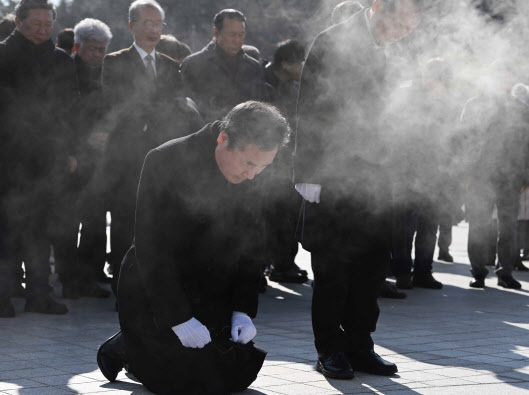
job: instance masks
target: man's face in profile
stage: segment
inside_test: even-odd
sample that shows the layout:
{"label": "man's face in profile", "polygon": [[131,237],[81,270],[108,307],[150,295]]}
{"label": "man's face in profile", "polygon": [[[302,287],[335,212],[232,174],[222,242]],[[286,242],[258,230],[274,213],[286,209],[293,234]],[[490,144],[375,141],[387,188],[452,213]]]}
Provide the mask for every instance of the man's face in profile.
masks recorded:
{"label": "man's face in profile", "polygon": [[214,35],[216,39],[216,43],[220,46],[225,53],[231,56],[235,56],[241,50],[244,43],[245,35],[245,23],[235,19],[226,18],[223,22],[223,26],[221,32],[214,28]]}
{"label": "man's face in profile", "polygon": [[26,19],[22,20],[15,18],[15,23],[17,28],[23,36],[33,43],[36,44],[40,44],[47,41],[51,38],[51,34],[54,22],[52,10],[42,9],[30,9]]}
{"label": "man's face in profile", "polygon": [[394,9],[388,9],[384,0],[376,0],[374,4],[375,13],[372,19],[375,26],[376,33],[375,35],[380,44],[387,45],[396,42],[400,40],[412,32],[419,23],[421,18],[421,12],[413,0],[395,0]]}
{"label": "man's face in profile", "polygon": [[217,140],[218,144],[215,152],[217,163],[221,172],[228,181],[233,184],[238,184],[246,180],[251,180],[273,162],[278,149],[277,147],[270,151],[262,151],[253,143],[247,144],[244,149],[228,149],[228,145],[227,134],[222,131]]}

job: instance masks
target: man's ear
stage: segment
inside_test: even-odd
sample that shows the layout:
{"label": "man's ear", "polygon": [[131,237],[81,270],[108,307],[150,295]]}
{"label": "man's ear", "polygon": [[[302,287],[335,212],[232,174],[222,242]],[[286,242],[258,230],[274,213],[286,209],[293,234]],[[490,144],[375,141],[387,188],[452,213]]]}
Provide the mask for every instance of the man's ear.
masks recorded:
{"label": "man's ear", "polygon": [[72,54],[77,52],[79,49],[79,44],[75,43],[72,49]]}
{"label": "man's ear", "polygon": [[129,22],[128,24],[129,30],[132,34],[133,33],[132,30],[132,28],[133,22]]}
{"label": "man's ear", "polygon": [[217,139],[218,144],[228,143],[228,136],[226,132],[224,131],[222,131],[219,135]]}
{"label": "man's ear", "polygon": [[17,17],[15,19],[15,24],[17,29],[19,29],[22,21]]}
{"label": "man's ear", "polygon": [[220,34],[220,33],[215,26],[214,28],[213,26],[213,32],[214,40],[217,41],[218,37]]}
{"label": "man's ear", "polygon": [[372,8],[371,6],[373,12],[377,12],[379,10],[380,6],[380,1],[378,0],[374,0],[372,6]]}

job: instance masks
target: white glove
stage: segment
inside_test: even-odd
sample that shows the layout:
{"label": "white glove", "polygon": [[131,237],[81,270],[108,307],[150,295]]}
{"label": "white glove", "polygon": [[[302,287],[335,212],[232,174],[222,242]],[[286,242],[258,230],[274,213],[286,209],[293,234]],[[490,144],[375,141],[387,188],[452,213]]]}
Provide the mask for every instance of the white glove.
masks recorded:
{"label": "white glove", "polygon": [[255,337],[257,332],[255,327],[251,319],[247,314],[240,312],[235,311],[232,315],[231,337],[231,341],[245,344],[247,343]]}
{"label": "white glove", "polygon": [[202,348],[211,341],[211,337],[209,331],[201,322],[197,320],[194,317],[189,320],[181,324],[172,327],[173,331],[177,335],[181,342],[184,347],[193,348]]}
{"label": "white glove", "polygon": [[295,184],[295,188],[300,194],[303,198],[311,203],[320,203],[320,199],[321,185],[317,184],[297,183],[299,184]]}

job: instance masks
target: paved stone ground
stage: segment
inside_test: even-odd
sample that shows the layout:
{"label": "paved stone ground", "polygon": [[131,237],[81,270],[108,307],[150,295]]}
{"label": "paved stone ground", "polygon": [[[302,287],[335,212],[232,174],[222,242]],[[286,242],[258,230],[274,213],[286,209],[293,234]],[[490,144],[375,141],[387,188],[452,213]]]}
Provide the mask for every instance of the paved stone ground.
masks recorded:
{"label": "paved stone ground", "polygon": [[[355,379],[350,381],[328,380],[314,370],[316,355],[314,350],[310,318],[311,285],[283,285],[271,283],[266,294],[262,295],[259,316],[255,321],[258,331],[256,342],[269,352],[260,376],[243,395],[272,394],[480,394],[529,394],[529,273],[514,273],[524,283],[521,292],[497,288],[495,277],[488,277],[486,290],[469,289],[469,266],[466,254],[466,223],[454,228],[454,243],[451,249],[457,263],[434,263],[435,276],[446,285],[442,290],[410,290],[406,300],[380,299],[381,315],[375,339],[377,353],[398,364],[399,373],[392,377],[380,377],[357,373]],[[23,313],[23,299],[14,299],[18,317],[11,319],[0,319],[0,394],[54,394],[89,393],[141,394],[149,392],[123,371],[118,377],[119,382],[108,384],[98,369],[94,358],[98,345],[117,330],[118,326],[112,300],[84,299],[66,302],[70,309],[69,315],[57,317]],[[310,255],[302,250],[296,259],[301,266],[310,270]]]}

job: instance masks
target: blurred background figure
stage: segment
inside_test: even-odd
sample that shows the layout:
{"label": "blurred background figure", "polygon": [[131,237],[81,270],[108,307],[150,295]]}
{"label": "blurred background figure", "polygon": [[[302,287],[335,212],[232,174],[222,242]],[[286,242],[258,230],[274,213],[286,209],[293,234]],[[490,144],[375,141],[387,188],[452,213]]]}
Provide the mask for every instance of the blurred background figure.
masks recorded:
{"label": "blurred background figure", "polygon": [[57,47],[62,49],[69,54],[71,54],[74,46],[74,33],[73,29],[69,28],[65,28],[60,31],[57,35]]}
{"label": "blurred background figure", "polygon": [[163,34],[156,48],[159,52],[164,54],[170,57],[174,60],[181,64],[185,58],[191,54],[192,52],[188,45],[178,40],[177,38],[170,34]]}
{"label": "blurred background figure", "polygon": [[1,18],[0,20],[0,42],[5,40],[13,31],[16,27],[15,20],[15,15],[13,14],[8,14]]}

